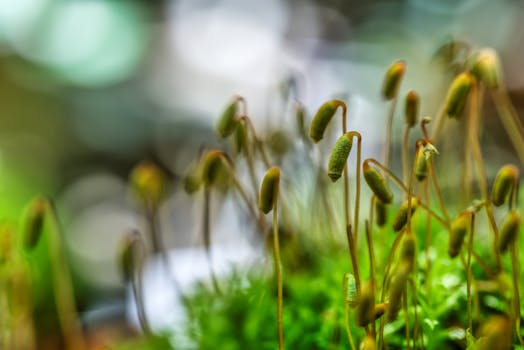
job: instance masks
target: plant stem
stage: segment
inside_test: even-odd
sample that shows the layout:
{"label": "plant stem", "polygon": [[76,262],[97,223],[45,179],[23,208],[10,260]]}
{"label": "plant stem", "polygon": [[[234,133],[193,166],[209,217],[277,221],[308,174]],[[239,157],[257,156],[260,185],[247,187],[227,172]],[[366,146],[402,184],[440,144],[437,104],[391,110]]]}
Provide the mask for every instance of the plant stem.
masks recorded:
{"label": "plant stem", "polygon": [[436,192],[439,205],[445,220],[446,220],[449,224],[450,220],[445,204],[439,184],[437,175],[433,161],[434,160],[430,160],[430,175],[435,192]]}
{"label": "plant stem", "polygon": [[80,327],[79,320],[75,305],[74,293],[69,268],[66,257],[62,240],[63,234],[59,223],[54,205],[48,200],[46,204],[50,227],[49,231],[48,242],[49,256],[52,266],[52,281],[59,321],[63,332],[66,348],[72,350],[81,350],[86,348]]}
{"label": "plant stem", "polygon": [[410,128],[407,124],[404,128],[403,136],[402,151],[402,162],[403,178],[402,178],[404,183],[407,183],[409,174],[408,175],[409,168],[408,163],[409,165],[409,136]]}
{"label": "plant stem", "polygon": [[389,168],[390,160],[390,151],[391,137],[393,122],[394,114],[396,106],[397,100],[396,95],[391,101],[389,108],[387,119],[385,138],[385,140],[382,152],[382,160],[385,167]]}
{"label": "plant stem", "polygon": [[213,287],[215,291],[218,295],[222,294],[215,274],[212,266],[211,249],[210,251],[211,243],[210,220],[211,190],[207,184],[204,189],[204,196],[203,219],[203,233],[204,245],[206,253],[207,261],[211,279]]}
{"label": "plant stem", "polygon": [[475,213],[471,213],[471,217],[470,228],[468,243],[468,251],[466,268],[467,278],[467,306],[468,324],[468,328],[472,334],[473,332],[472,320],[471,301],[471,282],[473,278],[471,267],[471,261],[473,246],[474,235],[475,225]]}
{"label": "plant stem", "polygon": [[279,350],[284,350],[284,343],[283,320],[282,321],[283,314],[283,279],[281,269],[281,263],[279,241],[278,218],[278,208],[277,201],[275,201],[273,207],[273,241],[274,259],[275,271],[277,279],[277,316],[278,338]]}
{"label": "plant stem", "polygon": [[511,260],[512,266],[513,288],[513,300],[515,323],[515,327],[518,339],[521,345],[524,345],[524,341],[523,341],[520,328],[520,324],[521,316],[520,309],[519,276],[519,265],[518,258],[519,256],[518,251],[518,247],[517,240],[511,244]]}
{"label": "plant stem", "polygon": [[501,261],[498,246],[499,232],[494,217],[492,205],[489,196],[488,190],[487,177],[481,152],[478,133],[479,115],[479,110],[480,106],[478,102],[479,98],[479,87],[475,84],[473,84],[471,93],[470,104],[470,110],[472,122],[471,144],[474,158],[477,166],[477,172],[479,184],[481,191],[482,197],[485,201],[485,210],[494,236],[493,243],[493,248],[495,256],[497,271],[501,271]]}
{"label": "plant stem", "polygon": [[406,287],[403,293],[402,298],[405,322],[406,342],[407,349],[409,350],[411,349],[410,340],[410,326],[409,322],[408,305],[408,298],[407,294],[408,294],[407,288]]}
{"label": "plant stem", "polygon": [[352,350],[356,350],[355,346],[351,332],[349,322],[349,307],[348,303],[345,303],[345,326],[348,337],[349,342]]}
{"label": "plant stem", "polygon": [[[380,302],[384,304],[386,291],[388,289],[389,279],[389,273],[391,269],[392,261],[399,244],[403,235],[401,234],[397,234],[394,241],[389,253],[386,264],[384,267],[384,273],[382,282],[382,286]],[[382,349],[384,345],[384,328],[385,324],[384,317],[380,318],[379,339],[379,349]]]}
{"label": "plant stem", "polygon": [[136,306],[137,308],[137,314],[142,331],[149,337],[152,333],[146,314],[144,305],[144,301],[142,285],[142,279],[143,257],[145,252],[142,240],[138,238],[139,247],[142,251],[134,253],[139,253],[139,255],[134,257],[136,263],[136,270],[131,280],[131,283]]}
{"label": "plant stem", "polygon": [[412,290],[412,300],[414,316],[413,335],[413,345],[415,349],[417,348],[418,328],[418,318],[417,307],[418,303],[417,294],[417,290],[415,281],[412,279],[410,279],[410,283]]}
{"label": "plant stem", "polygon": [[524,164],[524,129],[512,104],[504,87],[499,89],[491,90],[491,94],[497,110],[504,127],[516,151],[521,163]]}

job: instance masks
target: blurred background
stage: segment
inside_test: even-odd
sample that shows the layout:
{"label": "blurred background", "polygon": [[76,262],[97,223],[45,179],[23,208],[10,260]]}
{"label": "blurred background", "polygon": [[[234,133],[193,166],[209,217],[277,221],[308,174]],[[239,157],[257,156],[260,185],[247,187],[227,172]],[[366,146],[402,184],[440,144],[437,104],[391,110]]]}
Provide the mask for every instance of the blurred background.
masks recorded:
{"label": "blurred background", "polygon": [[[0,210],[3,221],[16,223],[27,202],[36,194],[45,193],[56,199],[65,231],[67,251],[71,261],[79,307],[85,323],[97,325],[110,318],[125,318],[137,327],[135,316],[125,308],[128,293],[119,275],[115,255],[123,232],[143,225],[127,186],[128,173],[143,159],[154,160],[175,180],[161,214],[164,236],[168,248],[187,249],[200,246],[198,204],[183,192],[179,180],[202,146],[222,145],[214,131],[216,119],[235,94],[245,97],[250,115],[261,134],[271,129],[293,130],[295,121],[287,95],[303,103],[309,117],[324,100],[337,97],[348,102],[350,128],[363,133],[367,156],[379,154],[387,105],[379,95],[384,73],[391,62],[400,59],[407,61],[407,73],[400,94],[415,88],[422,99],[421,115],[434,115],[453,73],[435,60],[441,47],[453,40],[475,48],[493,47],[500,53],[509,93],[519,110],[524,106],[524,2],[517,0],[472,0],[330,1],[153,0],[0,0]],[[499,150],[511,149],[500,123],[488,117],[484,122],[494,131],[486,138],[492,152],[511,162],[515,154]],[[231,222],[217,220],[217,235],[231,236]],[[152,314],[163,308],[161,292],[150,306]],[[189,279],[187,269],[174,267],[179,280]],[[158,316],[160,328],[177,318]],[[257,256],[247,244],[242,256]],[[44,269],[34,273],[45,281]],[[447,58],[452,61],[459,52],[452,51]],[[201,265],[188,263],[196,272]],[[180,252],[178,266],[184,265]],[[226,250],[216,255],[229,256]]]}

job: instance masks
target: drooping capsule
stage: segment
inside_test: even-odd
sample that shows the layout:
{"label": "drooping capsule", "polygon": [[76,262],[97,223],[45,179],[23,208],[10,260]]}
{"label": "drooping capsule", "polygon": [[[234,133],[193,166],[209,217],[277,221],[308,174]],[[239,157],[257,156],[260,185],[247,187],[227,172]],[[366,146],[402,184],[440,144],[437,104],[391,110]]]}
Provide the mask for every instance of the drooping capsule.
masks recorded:
{"label": "drooping capsule", "polygon": [[496,51],[490,48],[482,48],[476,55],[472,64],[471,71],[479,81],[482,81],[488,88],[493,89],[497,89],[502,83],[502,71],[501,67],[500,60]]}
{"label": "drooping capsule", "polygon": [[384,178],[377,170],[372,167],[365,161],[363,165],[363,170],[364,178],[366,182],[377,198],[386,204],[390,204],[393,199],[393,195],[387,186]]}
{"label": "drooping capsule", "polygon": [[[406,200],[401,206],[398,211],[393,221],[392,227],[395,232],[399,232],[400,231],[404,228],[407,223],[408,215],[408,201]],[[411,215],[413,215],[417,208],[419,202],[418,198],[412,196],[411,201]]]}
{"label": "drooping capsule", "polygon": [[158,166],[152,162],[148,161],[143,161],[136,166],[131,172],[129,180],[132,190],[138,199],[149,204],[157,205],[166,195],[168,179],[163,170]]}
{"label": "drooping capsule", "polygon": [[407,126],[411,128],[417,124],[419,111],[419,107],[420,103],[418,94],[414,90],[410,90],[406,96],[405,103],[405,118]]}
{"label": "drooping capsule", "polygon": [[409,276],[410,270],[409,266],[405,263],[401,263],[397,267],[394,272],[391,278],[390,286],[389,291],[389,300],[387,309],[386,314],[386,320],[390,322],[394,321],[397,317],[401,307],[401,302],[403,293],[406,289],[407,280]]}
{"label": "drooping capsule", "polygon": [[345,106],[344,102],[337,100],[329,100],[320,106],[313,119],[310,126],[309,134],[312,140],[316,143],[320,141],[323,137],[326,129],[330,121],[335,114],[338,106]]}
{"label": "drooping capsule", "polygon": [[415,235],[408,229],[405,233],[402,242],[400,254],[400,258],[402,263],[411,271],[412,271],[415,265],[415,256],[416,248]]}
{"label": "drooping capsule", "polygon": [[516,210],[511,210],[506,216],[503,221],[502,225],[499,232],[499,250],[501,253],[505,253],[511,244],[516,241],[518,234],[520,230],[521,222],[521,217],[520,213]]}
{"label": "drooping capsule", "polygon": [[202,158],[200,168],[201,166],[201,170],[202,182],[208,186],[214,184],[223,170],[225,166],[223,152],[219,150],[212,149],[207,151]]}
{"label": "drooping capsule", "polygon": [[471,215],[468,211],[464,211],[457,216],[451,225],[449,242],[448,247],[448,253],[451,258],[455,258],[460,252],[464,239],[466,235],[469,231],[471,222]]}
{"label": "drooping capsule", "polygon": [[235,130],[237,125],[237,116],[238,102],[238,98],[234,98],[226,107],[218,121],[216,129],[220,137],[225,138],[229,137]]}
{"label": "drooping capsule", "polygon": [[358,326],[363,327],[374,321],[374,317],[375,305],[373,285],[370,281],[363,286],[361,294],[359,303],[356,310],[356,321]]}
{"label": "drooping capsule", "polygon": [[333,182],[337,181],[341,177],[352,147],[352,138],[350,133],[346,133],[337,140],[334,146],[329,159],[328,168],[328,175]]}
{"label": "drooping capsule", "polygon": [[387,205],[385,204],[379,199],[375,197],[375,214],[376,222],[377,226],[382,227],[386,224],[387,218]]}
{"label": "drooping capsule", "polygon": [[271,167],[266,173],[262,181],[259,199],[259,207],[261,211],[265,214],[269,213],[273,208],[277,200],[279,191],[280,172],[280,168],[276,167]]}
{"label": "drooping capsule", "polygon": [[458,75],[452,83],[448,91],[448,92],[445,104],[445,113],[451,118],[457,119],[461,117],[463,111],[475,80],[474,76],[469,73],[465,72]]}
{"label": "drooping capsule", "polygon": [[386,100],[390,100],[394,99],[397,95],[400,84],[403,77],[406,69],[406,65],[404,61],[396,61],[389,67],[385,75],[382,90],[382,95]]}
{"label": "drooping capsule", "polygon": [[502,167],[497,174],[495,179],[493,183],[492,192],[492,203],[496,206],[500,206],[504,204],[509,195],[513,189],[518,180],[519,171],[517,167],[511,164]]}

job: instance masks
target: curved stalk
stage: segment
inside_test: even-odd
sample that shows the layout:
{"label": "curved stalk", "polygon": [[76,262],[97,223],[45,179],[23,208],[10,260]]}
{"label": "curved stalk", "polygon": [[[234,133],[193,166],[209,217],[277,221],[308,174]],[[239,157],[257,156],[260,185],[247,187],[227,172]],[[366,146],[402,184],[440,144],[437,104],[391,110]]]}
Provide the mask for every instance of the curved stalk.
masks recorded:
{"label": "curved stalk", "polygon": [[51,261],[52,269],[52,280],[55,299],[59,321],[64,335],[65,344],[67,349],[77,350],[86,348],[79,321],[79,317],[76,309],[74,295],[69,267],[65,254],[62,238],[63,236],[61,227],[59,223],[55,208],[50,201],[46,201],[46,210],[48,214],[50,228],[48,241],[49,257]]}
{"label": "curved stalk", "polygon": [[[396,177],[390,170],[386,168],[381,164],[373,158],[368,158],[363,162],[369,162],[374,164],[384,172],[386,176],[390,178],[400,189],[406,193],[409,192],[401,180]],[[446,229],[450,230],[450,224],[446,220],[442,218],[432,210],[429,207],[425,202],[419,201],[418,205],[425,209],[431,216],[442,224]]]}
{"label": "curved stalk", "polygon": [[278,338],[279,350],[284,350],[284,341],[283,322],[282,318],[283,314],[283,279],[281,269],[281,263],[279,241],[278,218],[278,214],[277,201],[275,201],[273,207],[273,239],[274,259],[275,271],[277,279],[277,316],[278,334]]}

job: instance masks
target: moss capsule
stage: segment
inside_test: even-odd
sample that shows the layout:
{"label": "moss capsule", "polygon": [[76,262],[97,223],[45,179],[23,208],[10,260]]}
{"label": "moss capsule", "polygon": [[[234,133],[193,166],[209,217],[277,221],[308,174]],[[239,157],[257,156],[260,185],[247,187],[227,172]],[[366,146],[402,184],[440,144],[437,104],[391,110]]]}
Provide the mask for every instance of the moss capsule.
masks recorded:
{"label": "moss capsule", "polygon": [[364,162],[363,167],[363,171],[364,177],[366,182],[373,192],[377,198],[386,204],[390,204],[393,199],[393,195],[387,186],[384,178],[377,170],[372,167],[366,162]]}
{"label": "moss capsule", "polygon": [[329,159],[328,168],[328,175],[333,182],[337,181],[341,176],[352,148],[352,138],[348,132],[339,138],[335,144],[332,151]]}
{"label": "moss capsule", "polygon": [[279,191],[280,171],[279,167],[271,167],[266,173],[263,179],[261,186],[259,201],[259,207],[261,211],[265,214],[269,213],[273,208],[275,203],[276,203]]}

